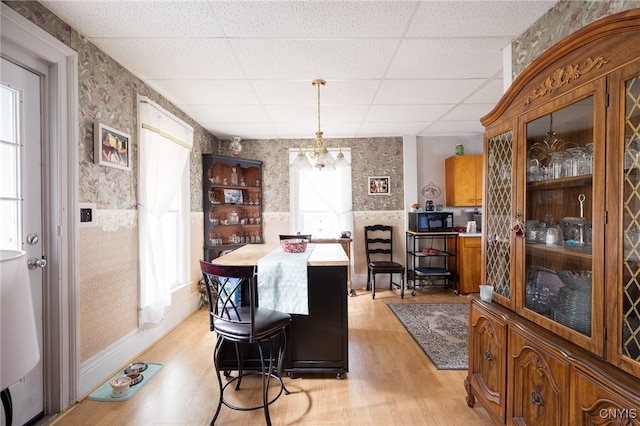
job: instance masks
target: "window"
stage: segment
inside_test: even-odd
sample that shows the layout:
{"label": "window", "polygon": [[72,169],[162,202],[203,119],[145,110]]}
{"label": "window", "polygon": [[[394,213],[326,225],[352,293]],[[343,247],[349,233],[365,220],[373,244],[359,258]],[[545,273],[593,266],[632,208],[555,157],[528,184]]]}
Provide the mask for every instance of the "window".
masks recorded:
{"label": "window", "polygon": [[8,249],[18,250],[22,249],[21,241],[22,229],[22,210],[20,180],[21,149],[18,132],[19,110],[18,106],[19,98],[18,92],[4,85],[0,85],[0,108],[2,125],[0,129],[0,214],[2,220],[2,227],[0,227],[0,249]]}
{"label": "window", "polygon": [[[313,238],[338,238],[343,231],[352,231],[353,226],[352,213],[352,194],[351,169],[350,165],[332,170],[319,170],[315,168],[311,170],[301,170],[294,167],[290,167],[290,203],[292,215],[291,220],[291,233],[311,234]],[[296,157],[300,149],[289,149],[290,164]],[[351,163],[351,150],[342,148],[342,151],[347,161]],[[330,153],[335,157],[339,149],[329,149]]]}
{"label": "window", "polygon": [[161,322],[166,307],[170,306],[172,288],[188,283],[190,278],[189,209],[190,211],[189,194],[190,153],[193,140],[193,129],[181,120],[166,111],[147,98],[139,97],[139,144],[138,151],[139,163],[138,196],[140,287],[139,325],[144,328],[155,326]]}

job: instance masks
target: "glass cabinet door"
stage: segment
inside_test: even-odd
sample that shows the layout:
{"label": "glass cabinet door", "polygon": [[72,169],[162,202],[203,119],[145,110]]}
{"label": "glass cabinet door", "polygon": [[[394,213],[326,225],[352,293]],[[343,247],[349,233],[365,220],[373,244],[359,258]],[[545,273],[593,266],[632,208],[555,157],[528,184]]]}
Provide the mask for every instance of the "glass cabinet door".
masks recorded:
{"label": "glass cabinet door", "polygon": [[570,105],[526,123],[526,188],[525,195],[526,241],[524,245],[524,272],[523,315],[544,326],[549,325],[558,333],[569,338],[578,335],[590,338],[593,332],[592,310],[593,290],[592,282],[593,268],[592,256],[594,192],[593,188],[594,126],[594,96],[589,96]]}
{"label": "glass cabinet door", "polygon": [[510,305],[512,299],[510,278],[512,262],[511,238],[512,198],[513,193],[512,172],[513,140],[513,131],[508,131],[487,140],[486,151],[488,164],[487,172],[484,232],[486,236],[485,259],[484,263],[486,268],[485,279],[486,284],[492,285],[496,296],[504,299],[503,304]]}
{"label": "glass cabinet door", "polygon": [[624,133],[624,160],[622,211],[623,247],[622,270],[622,342],[621,355],[636,362],[640,362],[640,76],[627,81],[625,90]]}

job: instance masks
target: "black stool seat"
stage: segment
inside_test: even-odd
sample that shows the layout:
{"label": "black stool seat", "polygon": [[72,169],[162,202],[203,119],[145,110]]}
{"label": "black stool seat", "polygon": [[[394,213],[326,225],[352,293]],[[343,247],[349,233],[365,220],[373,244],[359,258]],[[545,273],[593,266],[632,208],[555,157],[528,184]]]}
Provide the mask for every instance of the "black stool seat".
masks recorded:
{"label": "black stool seat", "polygon": [[[279,333],[282,328],[287,326],[291,321],[291,315],[270,309],[259,308],[256,312],[254,323],[253,331],[250,324],[226,321],[214,321],[214,330],[217,334],[229,339],[245,340],[248,341],[253,339],[254,343],[270,339],[274,334]],[[248,314],[249,307],[242,307],[240,310],[243,316]]]}

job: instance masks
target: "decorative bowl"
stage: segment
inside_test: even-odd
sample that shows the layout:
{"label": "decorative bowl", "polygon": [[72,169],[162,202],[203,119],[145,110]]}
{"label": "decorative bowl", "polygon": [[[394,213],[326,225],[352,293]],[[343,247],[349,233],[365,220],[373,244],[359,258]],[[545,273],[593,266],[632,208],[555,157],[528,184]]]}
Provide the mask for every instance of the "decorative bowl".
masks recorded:
{"label": "decorative bowl", "polygon": [[286,239],[281,241],[281,245],[284,251],[288,253],[301,253],[305,251],[307,247],[307,241],[303,239]]}

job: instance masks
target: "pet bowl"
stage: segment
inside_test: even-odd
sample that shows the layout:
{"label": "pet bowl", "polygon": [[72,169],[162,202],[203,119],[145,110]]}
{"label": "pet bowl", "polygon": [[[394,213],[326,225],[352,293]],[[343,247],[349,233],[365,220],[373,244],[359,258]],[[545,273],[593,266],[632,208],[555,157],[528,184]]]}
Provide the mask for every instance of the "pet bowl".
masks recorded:
{"label": "pet bowl", "polygon": [[134,373],[140,373],[144,371],[148,368],[147,364],[143,362],[134,362],[129,365],[124,371],[126,375]]}
{"label": "pet bowl", "polygon": [[281,241],[281,245],[284,251],[288,253],[301,253],[305,251],[307,247],[307,241],[302,239],[286,239]]}
{"label": "pet bowl", "polygon": [[143,379],[144,378],[142,374],[138,373],[130,373],[125,376],[131,379],[131,386],[135,385],[141,382]]}
{"label": "pet bowl", "polygon": [[131,378],[124,376],[120,376],[111,380],[110,383],[112,390],[111,397],[119,397],[123,396],[129,392],[131,384]]}

